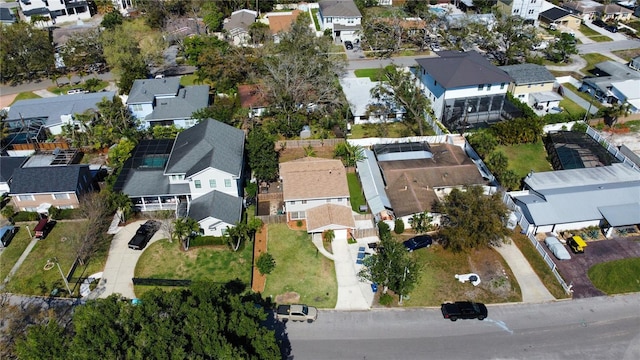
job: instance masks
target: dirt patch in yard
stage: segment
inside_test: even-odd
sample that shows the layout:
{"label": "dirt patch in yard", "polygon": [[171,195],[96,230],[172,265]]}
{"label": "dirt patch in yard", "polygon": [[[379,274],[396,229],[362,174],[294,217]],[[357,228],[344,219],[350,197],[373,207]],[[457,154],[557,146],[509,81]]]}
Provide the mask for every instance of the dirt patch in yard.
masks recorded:
{"label": "dirt patch in yard", "polygon": [[[300,147],[298,148],[288,148],[279,151],[279,162],[285,162],[294,160],[299,159],[305,157],[307,153],[305,148]],[[311,147],[314,153],[314,157],[331,159],[334,158],[334,146],[325,145],[320,147]]]}

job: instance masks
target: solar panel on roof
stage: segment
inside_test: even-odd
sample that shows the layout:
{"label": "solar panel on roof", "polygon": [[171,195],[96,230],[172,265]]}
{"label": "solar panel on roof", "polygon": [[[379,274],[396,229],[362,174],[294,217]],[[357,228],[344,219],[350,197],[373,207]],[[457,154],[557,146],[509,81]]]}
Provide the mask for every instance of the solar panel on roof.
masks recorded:
{"label": "solar panel on roof", "polygon": [[121,191],[125,184],[131,170],[141,168],[164,168],[171,152],[174,141],[173,139],[159,139],[155,140],[141,140],[132,151],[130,158],[126,160],[116,181],[114,184],[114,191]]}

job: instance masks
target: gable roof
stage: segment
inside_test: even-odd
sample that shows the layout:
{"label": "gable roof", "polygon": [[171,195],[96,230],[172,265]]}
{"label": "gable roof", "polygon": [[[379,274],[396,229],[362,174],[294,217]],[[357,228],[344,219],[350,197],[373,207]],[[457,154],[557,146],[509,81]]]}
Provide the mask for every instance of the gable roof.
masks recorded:
{"label": "gable roof", "polygon": [[16,22],[16,18],[11,9],[3,7],[0,7],[0,22],[5,23],[14,23]]}
{"label": "gable roof", "polygon": [[302,12],[302,11],[296,9],[290,12],[292,13],[269,13],[268,16],[269,27],[272,34],[276,34],[280,32],[288,31],[291,26]]}
{"label": "gable roof", "polygon": [[66,115],[83,113],[88,110],[97,108],[96,104],[100,102],[105,98],[110,100],[115,96],[115,92],[111,91],[106,92],[88,93],[82,94],[64,95],[53,97],[22,100],[17,101],[11,106],[7,117],[7,121],[35,118],[46,118],[46,126],[50,127],[62,123],[61,116]]}
{"label": "gable roof", "polygon": [[[595,64],[595,67],[598,71],[603,72],[613,77],[618,78],[621,80],[632,79],[636,79],[640,78],[640,72],[636,71],[632,69],[626,65],[612,60],[608,60]],[[604,74],[597,74],[601,76]]]}
{"label": "gable roof", "polygon": [[356,227],[351,207],[334,204],[326,204],[306,210],[306,216],[307,232],[319,232],[331,229],[341,229],[348,228],[353,229]]}
{"label": "gable roof", "polygon": [[251,24],[254,23],[257,17],[257,12],[250,10],[246,9],[242,9],[233,12],[226,22],[224,23],[223,28],[228,31],[231,31],[236,29],[241,30],[248,31]]}
{"label": "gable roof", "polygon": [[332,198],[349,198],[349,192],[345,168],[340,160],[311,157],[307,157],[280,164],[280,174],[283,184],[283,196],[285,201],[294,200]]}
{"label": "gable roof", "polygon": [[26,161],[29,157],[20,157],[0,156],[0,182],[8,182],[12,178],[14,171],[22,166]]}
{"label": "gable roof", "polygon": [[188,216],[196,221],[200,221],[210,217],[223,221],[228,224],[234,224],[241,220],[243,205],[243,198],[234,196],[215,190],[214,190],[191,201]]}
{"label": "gable roof", "polygon": [[481,84],[506,83],[510,82],[511,78],[505,72],[501,70],[475,51],[464,52],[448,51],[443,51],[437,54],[441,56],[434,58],[424,58],[416,59],[416,62],[439,83],[445,88],[453,88],[469,86],[473,86]]}
{"label": "gable roof", "polygon": [[165,98],[156,99],[152,113],[145,117],[146,121],[157,120],[162,120],[186,118],[190,118],[195,111],[205,108],[209,105],[209,85],[195,85],[185,87],[178,90],[177,96]]}
{"label": "gable roof", "polygon": [[633,11],[617,4],[607,4],[602,7],[602,12],[605,14],[631,14],[634,12]]}
{"label": "gable roof", "polygon": [[567,16],[574,16],[569,11],[557,7],[553,7],[539,14],[539,18],[545,19],[552,22],[558,20]]}
{"label": "gable roof", "polygon": [[76,192],[80,180],[83,173],[89,174],[89,165],[69,165],[67,166],[33,167],[19,168],[14,171],[12,181],[10,194],[33,194],[62,192]]}
{"label": "gable roof", "polygon": [[589,0],[583,0],[579,1],[568,1],[562,3],[562,7],[575,11],[575,12],[583,14],[596,12],[602,8],[602,4],[595,1]]}
{"label": "gable roof", "polygon": [[206,119],[196,125],[181,132],[177,137],[175,141],[165,169],[165,174],[184,174],[188,177],[209,167],[220,170],[239,177],[242,171],[244,156],[244,132],[231,126],[212,119]]}
{"label": "gable roof", "polygon": [[363,17],[353,0],[323,0],[318,2],[320,12],[323,17]]}
{"label": "gable roof", "polygon": [[544,83],[555,82],[556,79],[554,75],[549,72],[544,66],[535,64],[525,63],[523,64],[509,65],[498,67],[507,73],[514,81],[516,85],[520,85]]}
{"label": "gable roof", "polygon": [[414,157],[413,151],[408,152],[406,161],[397,157],[402,154],[397,153],[388,161],[378,161],[386,184],[386,192],[396,216],[405,216],[426,211],[431,211],[433,203],[439,199],[434,189],[442,187],[453,187],[486,184],[476,164],[469,158],[461,147],[449,144],[430,144],[431,158],[420,158]]}
{"label": "gable roof", "polygon": [[175,96],[180,88],[180,77],[168,77],[161,79],[136,79],[133,84],[127,100],[127,104],[151,103],[156,96]]}

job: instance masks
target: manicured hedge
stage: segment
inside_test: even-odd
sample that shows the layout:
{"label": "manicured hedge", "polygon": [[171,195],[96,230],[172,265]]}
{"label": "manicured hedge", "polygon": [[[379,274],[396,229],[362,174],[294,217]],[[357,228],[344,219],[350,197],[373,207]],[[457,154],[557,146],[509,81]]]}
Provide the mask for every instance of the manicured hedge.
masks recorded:
{"label": "manicured hedge", "polygon": [[208,236],[197,236],[197,237],[193,239],[189,242],[189,246],[191,247],[204,246],[221,245],[225,245],[227,244],[226,240],[222,237]]}

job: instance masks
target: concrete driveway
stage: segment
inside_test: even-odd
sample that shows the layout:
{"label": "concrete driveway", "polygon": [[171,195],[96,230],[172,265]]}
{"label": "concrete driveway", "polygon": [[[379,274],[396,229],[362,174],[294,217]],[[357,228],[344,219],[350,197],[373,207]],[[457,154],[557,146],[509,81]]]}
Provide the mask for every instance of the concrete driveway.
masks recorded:
{"label": "concrete driveway", "polygon": [[[146,220],[141,220],[129,224],[121,228],[114,236],[110,248],[106,264],[103,272],[103,276],[97,288],[89,294],[88,298],[105,298],[114,293],[118,293],[127,298],[131,299],[136,298],[133,287],[132,280],[137,262],[143,251],[133,250],[128,248],[128,243],[131,239],[137,230]],[[145,249],[154,242],[165,237],[163,231],[159,230],[154,235],[149,242]]]}

